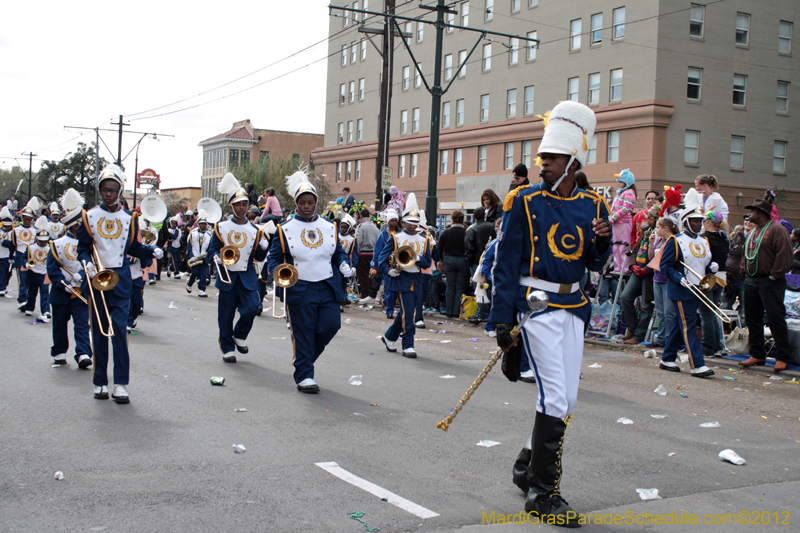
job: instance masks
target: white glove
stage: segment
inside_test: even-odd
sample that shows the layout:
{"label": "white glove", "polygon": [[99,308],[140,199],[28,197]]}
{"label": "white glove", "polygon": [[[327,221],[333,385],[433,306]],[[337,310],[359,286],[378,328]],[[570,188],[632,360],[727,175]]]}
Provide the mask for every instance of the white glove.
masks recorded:
{"label": "white glove", "polygon": [[72,277],[71,283],[76,286],[80,285],[80,284],[82,280],[82,276],[78,273],[74,273]]}
{"label": "white glove", "polygon": [[710,265],[710,269],[712,273],[717,273],[719,269],[719,265],[715,262],[711,262]]}
{"label": "white glove", "polygon": [[261,239],[259,243],[259,247],[260,246],[262,250],[267,250],[269,245],[268,241],[265,239]]}
{"label": "white glove", "polygon": [[164,254],[163,250],[160,248],[155,248],[153,252],[153,257],[157,260],[159,260],[163,258]]}
{"label": "white glove", "polygon": [[352,270],[349,265],[345,262],[342,262],[339,267],[339,269],[343,276],[348,278],[352,276],[353,274]]}
{"label": "white glove", "polygon": [[417,255],[416,258],[416,262],[420,262],[422,258],[422,256],[421,255]]}
{"label": "white glove", "polygon": [[687,288],[690,288],[692,285],[687,278],[683,277],[682,276],[680,283],[683,286]]}
{"label": "white glove", "polygon": [[387,274],[391,277],[398,277],[400,274],[400,272],[394,269],[390,269]]}
{"label": "white glove", "polygon": [[91,263],[87,263],[85,266],[85,271],[89,278],[89,279],[93,279],[96,276],[97,272],[95,266]]}

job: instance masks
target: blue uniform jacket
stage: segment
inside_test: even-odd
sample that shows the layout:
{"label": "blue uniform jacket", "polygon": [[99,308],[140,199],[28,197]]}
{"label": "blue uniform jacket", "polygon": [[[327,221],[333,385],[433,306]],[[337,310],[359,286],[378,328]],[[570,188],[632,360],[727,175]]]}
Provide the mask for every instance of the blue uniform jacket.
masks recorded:
{"label": "blue uniform jacket", "polygon": [[481,264],[481,275],[487,278],[488,281],[492,281],[492,267],[493,267],[496,249],[497,239],[495,238],[489,242],[483,256]]}
{"label": "blue uniform jacket", "polygon": [[[331,258],[332,276],[317,283],[329,283],[335,294],[336,302],[341,302],[345,297],[343,286],[343,277],[339,269],[341,263],[348,263],[348,256],[341,246],[338,236],[338,229],[336,229],[336,248]],[[273,272],[279,265],[286,263],[294,265],[294,260],[286,243],[281,223],[277,229],[270,246],[267,262],[269,272]],[[307,289],[312,282],[299,279],[294,285],[286,290],[285,304],[290,305],[301,304]],[[283,224],[293,221],[293,223],[306,223],[315,221],[320,217],[316,215],[311,220],[307,220],[297,215]]]}
{"label": "blue uniform jacket", "polygon": [[[107,291],[106,295],[110,294],[121,300],[129,300],[133,286],[130,271],[129,255],[142,260],[151,259],[156,247],[144,245],[135,237],[139,232],[138,214],[134,212],[131,219],[131,223],[125,244],[123,262],[120,267],[110,269],[118,273],[119,281],[111,291]],[[85,221],[86,215],[84,211],[84,223],[78,227],[78,241],[77,252],[80,260],[94,263],[92,251],[93,239],[87,230]],[[97,206],[103,210],[108,211],[104,204]]]}
{"label": "blue uniform jacket", "polygon": [[[668,238],[661,251],[661,259],[659,265],[660,269],[668,279],[667,296],[670,300],[683,301],[689,301],[697,299],[693,292],[681,284],[681,280],[685,275],[685,267],[680,263],[684,260],[682,251],[674,235]],[[705,274],[711,273],[710,266],[710,262],[706,269]]]}
{"label": "blue uniform jacket", "polygon": [[[390,240],[382,248],[378,263],[380,270],[385,276],[387,289],[394,292],[407,292],[419,287],[414,287],[414,281],[421,280],[421,273],[411,273],[401,270],[400,275],[396,277],[392,277],[387,274],[390,269],[389,261],[390,255],[397,250],[398,244],[394,236],[390,234]],[[419,254],[420,258],[416,265],[421,269],[428,269],[431,265],[431,256],[430,241],[426,240],[424,250]],[[405,229],[403,232],[408,233]]]}
{"label": "blue uniform jacket", "polygon": [[354,238],[350,250],[344,250],[348,256],[350,266],[354,266],[358,264],[358,255],[359,257],[357,240],[358,239]]}
{"label": "blue uniform jacket", "polygon": [[[528,311],[526,298],[531,288],[520,284],[521,277],[529,277],[560,284],[573,284],[581,281],[587,268],[592,271],[600,271],[611,252],[611,245],[601,254],[597,249],[591,222],[596,219],[608,220],[609,209],[603,198],[591,191],[586,191],[575,187],[568,197],[562,198],[550,192],[549,186],[541,182],[535,185],[520,187],[509,193],[504,204],[503,222],[497,240],[493,273],[493,305],[489,321],[498,324],[512,324],[516,322],[516,311]],[[589,318],[591,306],[585,293],[580,289],[570,294],[548,293],[550,304],[547,311],[564,309],[585,321]]]}
{"label": "blue uniform jacket", "polygon": [[382,249],[386,246],[387,242],[391,239],[392,235],[388,229],[388,223],[381,230],[375,244],[373,255],[373,259],[371,263],[371,268],[379,270],[379,260]]}
{"label": "blue uniform jacket", "polygon": [[256,228],[256,241],[247,264],[246,270],[242,272],[237,272],[229,270],[226,274],[230,276],[230,284],[222,282],[222,278],[228,279],[225,272],[220,275],[219,271],[223,270],[223,266],[217,264],[215,257],[218,257],[220,250],[226,245],[219,239],[216,222],[213,226],[212,237],[206,256],[206,264],[215,264],[218,271],[215,287],[222,291],[227,292],[231,291],[235,285],[236,279],[240,279],[244,288],[253,291],[258,291],[258,275],[255,269],[254,261],[260,262],[265,260],[268,251],[260,247],[259,242],[263,236],[262,231],[250,222],[246,221],[245,224],[248,224]]}
{"label": "blue uniform jacket", "polygon": [[[50,303],[53,305],[68,305],[72,298],[72,294],[62,283],[63,280],[69,286],[72,279],[66,279],[63,275],[61,268],[61,264],[54,251],[52,241],[51,242],[46,264],[47,272],[49,278],[52,286],[50,293]],[[80,286],[78,289],[85,299],[88,292],[88,287],[87,276],[81,271],[82,278]]]}

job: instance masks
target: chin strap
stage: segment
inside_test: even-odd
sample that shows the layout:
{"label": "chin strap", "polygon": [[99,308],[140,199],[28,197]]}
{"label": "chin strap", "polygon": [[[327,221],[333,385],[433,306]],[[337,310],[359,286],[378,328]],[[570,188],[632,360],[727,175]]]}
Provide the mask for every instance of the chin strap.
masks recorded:
{"label": "chin strap", "polygon": [[562,176],[557,180],[553,186],[551,186],[551,191],[557,194],[557,189],[562,181],[567,176],[569,169],[576,158],[575,154],[571,155],[571,156],[569,161]]}

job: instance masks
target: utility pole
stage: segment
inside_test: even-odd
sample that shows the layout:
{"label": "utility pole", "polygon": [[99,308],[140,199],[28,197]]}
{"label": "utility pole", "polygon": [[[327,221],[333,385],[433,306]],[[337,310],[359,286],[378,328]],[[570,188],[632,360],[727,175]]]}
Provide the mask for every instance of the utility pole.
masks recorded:
{"label": "utility pole", "polygon": [[118,144],[118,155],[116,163],[118,166],[122,167],[122,153],[121,155],[122,147],[122,142],[123,126],[127,126],[131,124],[127,123],[123,123],[123,115],[119,115],[119,123],[113,123],[112,121],[111,125],[119,125]]}
{"label": "utility pole", "polygon": [[32,158],[39,154],[34,154],[30,152],[28,154],[22,153],[21,155],[29,155],[29,168],[28,189],[28,200],[32,199]]}

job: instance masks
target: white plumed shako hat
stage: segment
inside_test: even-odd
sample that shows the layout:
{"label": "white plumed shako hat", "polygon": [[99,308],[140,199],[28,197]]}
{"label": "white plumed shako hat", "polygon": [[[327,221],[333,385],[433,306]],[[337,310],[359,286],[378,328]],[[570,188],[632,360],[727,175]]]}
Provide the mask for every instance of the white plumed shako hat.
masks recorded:
{"label": "white plumed shako hat", "polygon": [[246,192],[239,182],[232,173],[228,172],[225,175],[218,185],[218,192],[226,196],[228,204],[232,204],[241,201],[247,201],[248,197]]}
{"label": "white plumed shako hat", "polygon": [[543,117],[545,130],[537,154],[549,153],[571,155],[579,164],[579,169],[585,167],[588,153],[588,145],[594,134],[596,126],[596,118],[594,113],[588,106],[572,101],[564,101],[555,106],[550,112]]}
{"label": "white plumed shako hat", "polygon": [[80,222],[84,204],[84,197],[76,190],[71,188],[66,190],[59,200],[62,208],[65,214],[61,221],[67,229]]}

